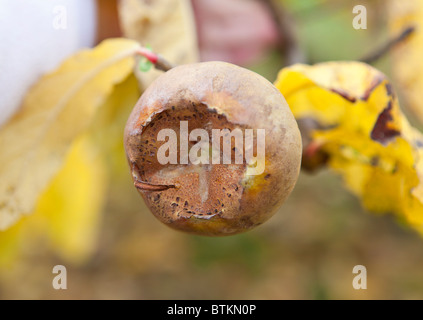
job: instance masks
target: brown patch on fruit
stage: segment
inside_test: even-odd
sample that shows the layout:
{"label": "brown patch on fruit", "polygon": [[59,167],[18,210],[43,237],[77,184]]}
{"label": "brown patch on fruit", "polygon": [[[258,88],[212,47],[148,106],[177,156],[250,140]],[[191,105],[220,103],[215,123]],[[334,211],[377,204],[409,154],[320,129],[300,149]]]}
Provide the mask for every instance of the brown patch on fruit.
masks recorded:
{"label": "brown patch on fruit", "polygon": [[[229,123],[225,116],[220,115],[203,105],[196,105],[189,101],[181,100],[178,104],[178,109],[171,108],[155,115],[143,129],[140,139],[141,152],[136,164],[139,169],[140,180],[156,185],[178,185],[178,187],[161,193],[160,201],[155,201],[155,192],[146,191],[141,193],[152,212],[157,214],[159,219],[171,224],[180,219],[188,219],[194,216],[198,219],[209,219],[213,216],[218,215],[226,219],[231,219],[238,212],[239,204],[242,194],[242,187],[237,185],[236,191],[224,187],[235,181],[241,180],[245,170],[246,164],[216,165],[195,165],[191,163],[185,164],[170,164],[164,165],[160,164],[157,158],[158,149],[166,142],[157,141],[158,132],[163,129],[171,129],[175,131],[178,138],[177,155],[178,163],[181,163],[180,142],[180,121],[188,121],[188,132],[198,128],[205,129],[211,139],[212,135],[211,128],[225,128],[232,130],[242,127]],[[233,163],[237,152],[235,148],[232,152]],[[184,205],[179,205],[181,198]],[[221,143],[221,152],[224,147]]]}

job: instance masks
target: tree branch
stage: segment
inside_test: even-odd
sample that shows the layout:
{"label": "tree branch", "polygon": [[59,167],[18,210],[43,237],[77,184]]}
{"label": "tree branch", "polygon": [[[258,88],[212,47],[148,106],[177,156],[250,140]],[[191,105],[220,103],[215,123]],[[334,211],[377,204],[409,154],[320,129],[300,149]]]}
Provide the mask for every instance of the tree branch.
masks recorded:
{"label": "tree branch", "polygon": [[396,37],[392,39],[385,44],[377,50],[371,54],[364,58],[360,59],[360,61],[365,63],[370,64],[378,60],[388,53],[391,50],[398,44],[404,41],[416,31],[416,29],[414,26],[410,26],[403,31]]}

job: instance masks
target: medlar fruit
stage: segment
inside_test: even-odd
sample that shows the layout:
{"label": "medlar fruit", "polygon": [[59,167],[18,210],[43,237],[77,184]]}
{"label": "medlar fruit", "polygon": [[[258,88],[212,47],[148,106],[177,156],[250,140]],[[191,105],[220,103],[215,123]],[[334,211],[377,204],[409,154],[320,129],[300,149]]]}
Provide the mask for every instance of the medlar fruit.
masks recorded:
{"label": "medlar fruit", "polygon": [[137,103],[126,125],[124,142],[135,185],[153,214],[161,221],[172,228],[196,234],[216,236],[234,234],[248,230],[266,221],[286,199],[294,187],[299,173],[302,149],[300,133],[296,122],[285,100],[279,91],[263,77],[249,70],[225,62],[205,62],[175,67],[162,75],[146,90]]}

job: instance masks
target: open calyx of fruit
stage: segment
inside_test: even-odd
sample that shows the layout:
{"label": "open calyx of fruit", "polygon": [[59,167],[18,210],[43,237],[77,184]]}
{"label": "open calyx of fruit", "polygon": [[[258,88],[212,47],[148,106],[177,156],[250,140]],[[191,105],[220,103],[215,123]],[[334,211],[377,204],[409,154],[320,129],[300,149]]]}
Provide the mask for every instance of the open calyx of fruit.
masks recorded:
{"label": "open calyx of fruit", "polygon": [[125,148],[135,185],[153,214],[161,221],[172,228],[200,235],[231,235],[251,229],[267,220],[285,200],[293,189],[299,174],[302,150],[300,133],[295,120],[281,93],[268,81],[254,72],[223,62],[206,62],[175,67],[163,74],[145,91],[136,105],[127,123],[125,131]]}

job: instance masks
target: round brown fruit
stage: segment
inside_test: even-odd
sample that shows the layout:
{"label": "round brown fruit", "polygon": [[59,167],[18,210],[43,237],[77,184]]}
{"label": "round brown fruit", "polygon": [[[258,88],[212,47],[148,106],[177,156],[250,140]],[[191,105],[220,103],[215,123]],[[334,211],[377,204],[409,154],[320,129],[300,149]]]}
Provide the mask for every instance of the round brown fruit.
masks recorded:
{"label": "round brown fruit", "polygon": [[[271,217],[292,191],[299,174],[302,150],[300,133],[296,122],[285,100],[279,91],[263,77],[249,70],[225,62],[206,62],[176,67],[160,76],[144,93],[136,105],[126,125],[124,142],[135,185],[153,214],[162,222],[172,228],[195,234],[214,236],[231,235],[249,230],[261,224]],[[265,129],[264,172],[255,176],[246,174],[251,165],[245,159],[245,150],[231,146],[231,164],[181,164],[181,121],[188,121],[189,132],[198,128],[205,129],[212,138],[212,129],[229,129],[231,133],[238,128],[244,133],[249,129],[254,129],[254,152],[257,152],[257,129]],[[158,134],[161,129],[173,129],[179,138],[176,146],[178,163],[161,165],[156,154],[166,141],[158,141]],[[236,165],[235,160],[240,152],[243,158],[242,163]],[[215,149],[211,141],[209,146],[212,154]],[[223,143],[219,142],[222,151]]]}

